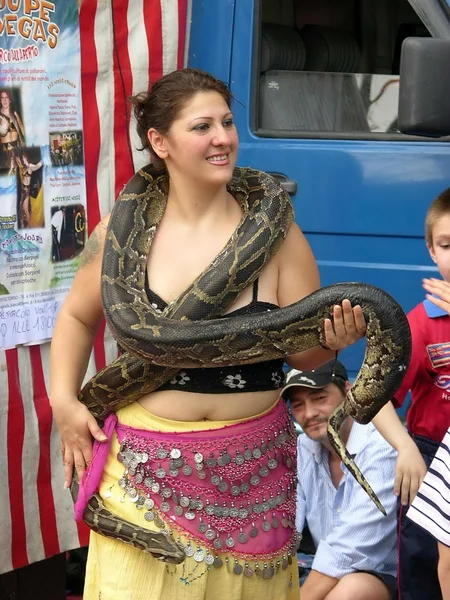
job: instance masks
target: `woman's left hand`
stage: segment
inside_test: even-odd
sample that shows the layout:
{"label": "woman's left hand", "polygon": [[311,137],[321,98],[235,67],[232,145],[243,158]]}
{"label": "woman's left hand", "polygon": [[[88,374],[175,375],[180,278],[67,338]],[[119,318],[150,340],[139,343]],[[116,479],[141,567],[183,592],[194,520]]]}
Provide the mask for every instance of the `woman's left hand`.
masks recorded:
{"label": "woman's left hand", "polygon": [[358,305],[352,308],[351,304],[349,300],[343,300],[342,306],[336,305],[333,310],[333,323],[331,319],[324,319],[325,345],[331,350],[339,351],[354,343],[363,337],[366,331],[366,321],[361,307]]}

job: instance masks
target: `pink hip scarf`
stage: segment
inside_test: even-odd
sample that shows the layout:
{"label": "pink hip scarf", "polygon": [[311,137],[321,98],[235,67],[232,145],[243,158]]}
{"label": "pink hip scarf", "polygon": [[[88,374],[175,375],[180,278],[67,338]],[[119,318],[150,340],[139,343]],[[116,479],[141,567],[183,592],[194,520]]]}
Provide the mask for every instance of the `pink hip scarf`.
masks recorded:
{"label": "pink hip scarf", "polygon": [[[118,483],[123,490],[123,498],[135,503],[136,509],[143,511],[145,520],[186,538],[185,549],[186,556],[194,556],[200,545],[205,549],[200,551],[206,564],[212,564],[217,553],[224,553],[235,559],[235,568],[243,570],[236,558],[244,560],[276,561],[285,568],[290,557],[295,554],[298,541],[295,532],[296,454],[296,435],[292,420],[285,403],[280,400],[270,411],[260,416],[216,429],[175,432],[164,432],[133,428],[119,423],[114,413],[106,419],[104,430],[109,439],[115,429],[121,447],[116,459],[123,464],[124,472]],[[75,510],[76,519],[81,520],[88,500],[98,488],[109,449],[109,444],[95,442],[94,458],[81,483]],[[271,576],[271,568],[267,567],[267,577]]]}

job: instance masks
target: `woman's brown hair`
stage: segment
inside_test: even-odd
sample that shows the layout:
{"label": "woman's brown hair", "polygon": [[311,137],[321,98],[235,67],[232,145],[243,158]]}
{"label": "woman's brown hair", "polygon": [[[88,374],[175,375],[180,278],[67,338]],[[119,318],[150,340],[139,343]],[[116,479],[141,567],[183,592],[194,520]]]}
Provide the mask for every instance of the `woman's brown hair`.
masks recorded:
{"label": "woman's brown hair", "polygon": [[148,139],[147,133],[150,128],[154,128],[163,135],[167,134],[171,126],[181,111],[194,95],[200,92],[216,92],[221,95],[229,107],[231,107],[232,96],[227,85],[210,74],[199,69],[186,68],[174,71],[158,79],[147,92],[142,92],[131,98],[137,125],[136,129],[142,145],[141,150],[149,150],[152,160],[155,164],[159,159],[155,154]]}

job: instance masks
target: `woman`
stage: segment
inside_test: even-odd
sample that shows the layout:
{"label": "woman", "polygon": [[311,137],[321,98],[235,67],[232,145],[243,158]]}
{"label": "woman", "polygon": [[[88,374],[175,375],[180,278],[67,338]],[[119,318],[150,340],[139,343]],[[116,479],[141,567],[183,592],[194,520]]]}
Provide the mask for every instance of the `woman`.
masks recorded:
{"label": "woman", "polygon": [[0,140],[2,147],[2,164],[7,165],[10,174],[14,172],[16,168],[14,157],[14,152],[16,148],[24,145],[24,128],[21,120],[18,114],[14,109],[12,105],[12,98],[10,92],[3,89],[0,93]]}
{"label": "woman", "polygon": [[[295,450],[295,438],[286,408],[278,399],[283,382],[282,360],[263,364],[221,369],[186,369],[158,389],[117,412],[119,426],[113,435],[99,490],[107,508],[123,518],[155,530],[157,518],[176,534],[188,557],[180,566],[168,565],[123,544],[91,534],[84,599],[152,600],[162,598],[242,599],[263,596],[269,600],[299,598],[294,542],[293,462],[290,453]],[[149,151],[153,162],[162,162],[170,180],[166,208],[151,245],[147,266],[147,295],[154,307],[161,310],[180,295],[215,258],[241,221],[241,207],[227,189],[236,161],[238,138],[230,108],[231,98],[228,88],[210,75],[197,70],[185,69],[162,77],[149,92],[133,99],[142,147]],[[103,316],[99,280],[108,216],[96,227],[84,251],[82,264],[58,317],[51,349],[51,402],[61,434],[66,486],[70,485],[74,465],[80,478],[92,457],[91,434],[100,444],[107,439],[87,409],[77,401],[96,330]],[[228,310],[227,315],[266,311],[291,304],[319,288],[318,270],[309,246],[297,225],[292,225],[280,250],[263,269],[254,285],[245,290]],[[319,347],[288,358],[289,365],[310,369],[332,358],[336,351],[354,342],[364,334],[365,323],[361,308],[345,302],[334,310],[334,324],[325,320],[326,348]],[[143,462],[152,464],[148,485],[137,472]],[[231,469],[240,483],[227,490],[227,469]],[[282,430],[281,451],[272,443]],[[119,430],[130,438],[118,441]],[[127,464],[135,458],[135,468]],[[127,492],[130,481],[133,494]],[[189,451],[193,458],[184,460]]]}
{"label": "woman", "polygon": [[[35,164],[29,162],[26,154],[22,152],[16,156],[16,160],[19,170],[20,196],[18,210],[18,228],[21,229],[28,228],[32,225],[31,220],[32,211],[31,198],[31,180],[33,172],[42,168],[42,160]],[[40,216],[39,221],[35,226],[41,226],[43,223],[43,215]],[[42,189],[40,185],[38,195]]]}

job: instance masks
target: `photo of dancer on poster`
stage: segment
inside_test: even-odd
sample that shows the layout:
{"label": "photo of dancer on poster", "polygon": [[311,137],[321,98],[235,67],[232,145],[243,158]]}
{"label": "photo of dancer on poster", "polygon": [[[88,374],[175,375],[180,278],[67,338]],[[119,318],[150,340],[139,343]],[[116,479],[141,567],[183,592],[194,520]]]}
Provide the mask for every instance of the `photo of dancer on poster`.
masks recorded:
{"label": "photo of dancer on poster", "polygon": [[55,132],[51,132],[49,135],[50,139],[50,154],[52,166],[83,165],[82,131]]}
{"label": "photo of dancer on poster", "polygon": [[15,153],[16,149],[24,145],[25,141],[24,127],[18,112],[18,106],[20,103],[20,92],[16,89],[8,90],[0,87],[0,142],[1,146],[0,161],[0,170],[8,170],[9,174],[15,173],[16,169]]}
{"label": "photo of dancer on poster", "polygon": [[73,258],[81,252],[84,248],[86,235],[86,231],[85,227],[86,223],[85,210],[84,206],[79,204],[64,206],[58,206],[51,209],[52,241],[52,262],[59,262]]}
{"label": "photo of dancer on poster", "polygon": [[16,148],[15,153],[17,188],[17,211],[18,229],[23,229],[40,228],[44,226],[44,206],[42,178],[42,166],[41,153],[40,148],[35,147]]}
{"label": "photo of dancer on poster", "polygon": [[62,206],[54,210],[51,218],[52,232],[52,258],[53,262],[58,262],[62,260],[61,245],[61,240],[62,232],[65,227],[65,217],[66,207]]}

